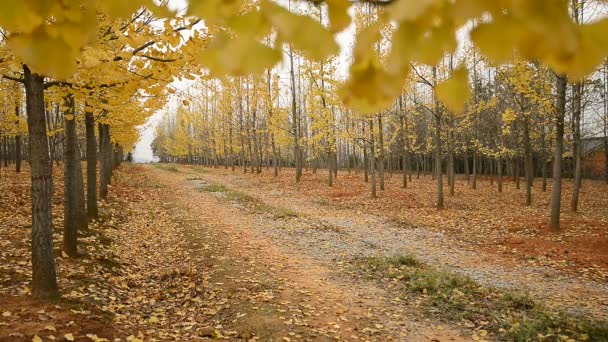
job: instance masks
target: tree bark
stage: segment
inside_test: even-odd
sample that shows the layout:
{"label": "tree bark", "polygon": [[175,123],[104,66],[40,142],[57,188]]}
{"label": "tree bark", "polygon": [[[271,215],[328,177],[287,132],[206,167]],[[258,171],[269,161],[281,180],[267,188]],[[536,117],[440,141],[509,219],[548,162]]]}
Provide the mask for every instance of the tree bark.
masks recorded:
{"label": "tree bark", "polygon": [[77,234],[78,228],[77,205],[77,170],[76,163],[80,161],[76,158],[77,148],[77,144],[76,125],[74,115],[74,97],[69,95],[64,99],[64,103],[67,109],[64,113],[64,147],[63,151],[64,159],[64,218],[63,241],[63,250],[69,257],[77,257],[78,253],[77,248]]}
{"label": "tree bark", "polygon": [[408,185],[408,158],[409,160],[408,142],[406,120],[405,116],[406,116],[405,110],[403,102],[403,96],[400,96],[398,100],[399,100],[399,107],[400,113],[399,117],[400,121],[401,135],[403,150],[402,173],[403,171],[402,187],[405,189]]}
{"label": "tree bark", "polygon": [[579,194],[582,180],[581,175],[581,160],[582,156],[581,145],[581,131],[580,127],[581,121],[581,115],[582,107],[581,109],[582,83],[576,83],[573,88],[574,93],[572,118],[573,122],[573,140],[574,178],[573,191],[570,206],[571,211],[576,212],[578,211]]}
{"label": "tree bark", "polygon": [[380,190],[383,191],[385,190],[385,186],[384,163],[384,149],[383,126],[382,117],[379,113],[378,118],[378,128],[379,132],[378,147],[378,167],[380,182]]}
{"label": "tree bark", "polygon": [[524,127],[524,135],[523,139],[524,147],[524,169],[525,173],[526,193],[526,206],[531,206],[532,202],[532,186],[533,174],[532,155],[530,137],[529,117],[524,114],[523,123]]}
{"label": "tree bark", "polygon": [[566,103],[566,93],[567,81],[566,76],[558,74],[556,84],[556,100],[555,141],[553,167],[553,181],[551,201],[550,227],[556,231],[560,230],[560,217],[561,203],[562,181],[562,162],[564,130],[564,122]]}
{"label": "tree bark", "polygon": [[[364,167],[364,181],[366,184],[369,180],[368,178],[369,162],[369,157],[367,151],[367,147],[365,147],[365,143],[363,147]],[[362,126],[362,135],[365,136],[365,124],[363,121]]]}
{"label": "tree bark", "polygon": [[26,105],[29,141],[29,154],[31,162],[32,221],[32,238],[31,242],[32,264],[32,284],[31,289],[33,297],[42,299],[55,298],[59,296],[56,274],[52,234],[52,202],[53,182],[46,127],[44,92],[44,78],[31,72],[27,65],[24,65],[24,82],[26,94]]}
{"label": "tree bark", "polygon": [[103,199],[107,198],[108,194],[108,185],[110,184],[112,165],[112,149],[110,141],[109,125],[100,123],[98,124],[99,140],[100,166],[100,197]]}
{"label": "tree bark", "polygon": [[97,144],[95,136],[95,124],[94,113],[87,111],[85,115],[86,145],[87,171],[87,215],[89,219],[95,219],[98,217],[97,194]]}
{"label": "tree bark", "polygon": [[[434,94],[435,107],[434,111],[435,123],[435,134],[434,138],[435,142],[435,170],[437,186],[436,193],[436,205],[437,209],[442,209],[444,206],[443,190],[442,171],[441,144],[441,115],[438,101]],[[433,84],[434,88],[433,91],[435,91],[436,85],[436,73],[437,71],[435,66],[432,70],[433,74]],[[474,185],[475,183],[475,177],[474,179]]]}
{"label": "tree bark", "polygon": [[370,154],[369,158],[370,162],[369,168],[370,166],[371,186],[371,198],[377,198],[376,183],[376,159],[374,133],[374,126],[373,119],[369,119],[370,131]]}
{"label": "tree bark", "polygon": [[[17,134],[15,138],[15,171],[20,174],[21,168],[22,157],[21,152],[22,147],[21,140],[21,134]],[[15,107],[15,113],[18,119],[20,112],[19,107],[17,104]],[[19,121],[17,118],[17,124]]]}

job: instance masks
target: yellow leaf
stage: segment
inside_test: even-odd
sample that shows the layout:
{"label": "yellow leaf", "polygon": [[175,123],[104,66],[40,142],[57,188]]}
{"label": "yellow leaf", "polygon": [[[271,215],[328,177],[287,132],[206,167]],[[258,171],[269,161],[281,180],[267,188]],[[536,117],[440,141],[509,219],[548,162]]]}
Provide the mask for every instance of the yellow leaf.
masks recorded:
{"label": "yellow leaf", "polygon": [[43,18],[30,9],[27,2],[22,0],[2,0],[2,10],[0,10],[0,26],[9,31],[31,32],[34,28],[43,23]]}
{"label": "yellow leaf", "polygon": [[330,24],[330,29],[333,33],[341,31],[345,29],[349,26],[351,22],[351,18],[347,11],[350,7],[350,2],[347,0],[328,0],[326,1],[328,8],[328,13]]}
{"label": "yellow leaf", "polygon": [[470,90],[468,82],[468,71],[464,66],[454,70],[451,78],[437,85],[435,91],[438,100],[440,100],[448,109],[454,113],[461,113],[464,109],[466,101],[470,98]]}
{"label": "yellow leaf", "polygon": [[108,340],[104,338],[100,338],[96,335],[94,334],[87,334],[86,336],[94,342],[107,342]]}
{"label": "yellow leaf", "polygon": [[64,79],[70,76],[74,71],[76,67],[76,57],[77,51],[63,40],[49,35],[45,30],[40,28],[29,34],[25,34],[13,36],[8,40],[8,46],[35,72],[44,75],[52,76],[60,79]]}
{"label": "yellow leaf", "polygon": [[75,340],[73,335],[72,333],[68,333],[64,335],[64,338],[68,341],[73,341]]}
{"label": "yellow leaf", "polygon": [[232,39],[224,35],[220,35],[201,53],[200,60],[204,67],[209,68],[212,74],[220,76],[227,75],[239,76],[254,73],[260,73],[277,63],[281,57],[281,52],[267,46],[253,39]]}
{"label": "yellow leaf", "polygon": [[37,335],[34,335],[33,339],[32,337],[32,342],[40,342],[44,341]]}
{"label": "yellow leaf", "polygon": [[[471,33],[471,38],[480,51],[490,59],[493,63],[500,64],[507,62],[513,58],[515,49],[523,34],[525,34],[521,28],[521,23],[509,18],[504,17],[500,17],[489,23],[484,23],[477,26]],[[500,36],[500,39],[495,38]]]}
{"label": "yellow leaf", "polygon": [[195,16],[205,19],[206,22],[210,24],[218,24],[233,16],[240,11],[243,2],[239,0],[228,1],[224,0],[190,0],[188,3],[188,13]]}
{"label": "yellow leaf", "polygon": [[399,21],[407,21],[414,20],[418,18],[432,5],[437,1],[434,0],[399,0],[390,6],[388,10],[392,19]]}
{"label": "yellow leaf", "polygon": [[51,325],[47,325],[45,328],[45,330],[52,331],[56,331],[56,328],[55,327]]}
{"label": "yellow leaf", "polygon": [[261,4],[262,13],[266,16],[275,29],[276,29],[280,39],[292,43],[295,49],[300,51],[312,60],[321,61],[335,54],[339,51],[339,46],[335,41],[333,35],[322,25],[308,16],[302,15],[297,15],[280,6],[269,1],[263,0]]}
{"label": "yellow leaf", "polygon": [[351,78],[337,90],[339,94],[346,105],[363,113],[372,113],[384,109],[392,104],[394,100],[398,95],[401,82],[400,78],[387,72],[379,66],[379,61],[375,58],[370,58],[366,60],[351,66],[350,72]]}
{"label": "yellow leaf", "polygon": [[388,63],[389,70],[393,71],[393,72],[405,74],[410,68],[410,62],[416,53],[420,39],[421,33],[416,25],[408,22],[401,22],[398,29],[393,34],[392,38],[393,42],[389,56]]}
{"label": "yellow leaf", "polygon": [[566,72],[568,76],[571,80],[576,81],[583,79],[586,75],[594,71],[599,64],[601,64],[604,59],[608,54],[608,18],[598,22],[580,26],[579,44],[579,48],[576,54],[571,61]]}

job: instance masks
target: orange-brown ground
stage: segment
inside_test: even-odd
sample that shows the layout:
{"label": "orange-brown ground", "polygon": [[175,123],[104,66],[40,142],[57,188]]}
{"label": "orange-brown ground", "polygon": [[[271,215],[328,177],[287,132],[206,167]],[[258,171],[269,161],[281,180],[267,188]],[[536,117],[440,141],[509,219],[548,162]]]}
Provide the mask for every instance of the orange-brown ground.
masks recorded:
{"label": "orange-brown ground", "polygon": [[258,174],[243,174],[241,168],[234,172],[220,168],[210,169],[212,174],[232,177],[269,189],[287,192],[291,195],[343,208],[353,209],[387,218],[400,223],[446,232],[466,243],[471,243],[484,252],[505,254],[512,258],[550,265],[566,272],[572,272],[603,281],[608,280],[608,186],[605,182],[584,180],[580,197],[579,211],[575,213],[568,211],[573,184],[570,179],[564,181],[562,200],[562,231],[552,232],[548,226],[551,185],[550,179],[547,192],[541,192],[541,179],[535,179],[532,206],[526,208],[524,184],[519,191],[512,180],[505,179],[502,193],[497,193],[497,185],[484,176],[478,178],[477,189],[473,190],[464,177],[457,177],[454,196],[450,196],[445,184],[445,209],[439,211],[434,208],[436,183],[429,175],[421,175],[418,180],[415,174],[407,189],[401,189],[402,175],[387,173],[385,191],[378,190],[378,199],[370,199],[369,186],[363,180],[363,174],[339,172],[332,188],[326,186],[327,170],[318,170],[316,175],[309,171],[305,172],[300,183],[295,183],[294,169],[284,168],[275,179],[270,169]]}
{"label": "orange-brown ground", "polygon": [[99,338],[126,341],[199,341],[220,338],[226,340],[292,341],[366,340],[469,341],[470,331],[461,336],[460,328],[427,319],[400,302],[393,302],[388,293],[369,282],[337,278],[330,264],[319,263],[298,251],[284,252],[272,238],[257,235],[249,228],[256,225],[281,231],[294,225],[293,221],[259,217],[223,202],[210,194],[196,191],[187,174],[178,174],[140,166],[124,165],[114,176],[110,200],[100,203],[101,218],[90,225],[90,231],[79,233],[81,257],[70,259],[61,255],[62,201],[62,169],[55,168],[54,223],[55,251],[61,299],[46,303],[29,298],[31,267],[29,252],[30,226],[29,174],[27,168],[20,175],[5,169],[0,180],[0,330],[0,341],[32,341],[37,336],[44,341],[55,340],[95,341]]}

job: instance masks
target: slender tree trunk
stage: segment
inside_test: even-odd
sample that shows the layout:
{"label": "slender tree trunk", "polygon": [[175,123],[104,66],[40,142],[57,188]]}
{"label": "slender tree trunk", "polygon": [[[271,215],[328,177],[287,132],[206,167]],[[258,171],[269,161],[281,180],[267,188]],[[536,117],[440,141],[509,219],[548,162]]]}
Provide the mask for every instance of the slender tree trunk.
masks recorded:
{"label": "slender tree trunk", "polygon": [[603,102],[604,110],[604,116],[603,120],[604,124],[603,130],[604,154],[604,173],[606,184],[608,184],[608,58],[606,58],[604,65],[604,92],[603,90],[604,96]]}
{"label": "slender tree trunk", "polygon": [[[441,115],[438,102],[434,94],[435,100],[435,110],[434,114],[435,120],[435,138],[434,136],[435,144],[435,172],[437,185],[436,194],[437,199],[436,204],[437,209],[441,209],[444,207],[443,188],[442,172],[441,143]],[[437,71],[435,66],[432,70],[433,74],[433,83],[434,87],[433,91],[435,91],[436,85],[436,73]]]}
{"label": "slender tree trunk", "polygon": [[85,115],[86,145],[87,169],[87,215],[89,219],[95,219],[98,217],[97,194],[97,145],[95,135],[95,126],[94,113],[87,111]]}
{"label": "slender tree trunk", "polygon": [[497,165],[498,183],[498,192],[501,193],[502,193],[503,187],[503,173],[502,159],[499,157],[497,160]]}
{"label": "slender tree trunk", "polygon": [[[368,174],[369,166],[370,164],[368,159],[369,159],[367,151],[367,149],[364,145],[363,149],[364,159],[364,180],[366,184],[369,180],[368,178]],[[362,123],[362,135],[365,136],[365,123]]]}
{"label": "slender tree trunk", "polygon": [[463,157],[464,168],[464,172],[466,177],[467,183],[470,183],[470,178],[469,163],[468,152],[465,150]]}
{"label": "slender tree trunk", "polygon": [[9,152],[9,143],[8,138],[6,135],[3,139],[3,151],[4,159],[3,157],[4,166],[7,167],[9,166],[9,157],[10,159]]}
{"label": "slender tree trunk", "polygon": [[547,187],[547,170],[546,149],[546,138],[545,134],[544,127],[542,128],[541,141],[541,152],[540,159],[541,163],[542,185],[542,191],[546,193]]}
{"label": "slender tree trunk", "polygon": [[532,202],[532,184],[533,174],[532,155],[530,138],[529,117],[526,115],[523,119],[524,129],[524,138],[523,136],[524,144],[524,166],[525,172],[526,194],[526,206],[531,206]]}
{"label": "slender tree trunk", "polygon": [[442,174],[442,170],[441,163],[442,165],[441,150],[441,117],[438,115],[436,115],[435,136],[435,170],[437,186],[437,189],[436,198],[437,196],[436,207],[441,210],[444,206]]}
{"label": "slender tree trunk", "polygon": [[328,186],[331,187],[333,186],[333,160],[332,153],[330,150],[327,154],[328,162]]}
{"label": "slender tree trunk", "polygon": [[376,185],[376,159],[374,133],[374,126],[373,119],[369,119],[370,131],[370,158],[369,156],[370,163],[369,168],[370,166],[371,186],[371,198],[377,198]]}
{"label": "slender tree trunk", "polygon": [[296,173],[296,182],[300,182],[301,176],[302,174],[301,155],[299,143],[299,136],[296,94],[293,52],[293,51],[290,45],[289,55],[290,59],[290,71],[291,89],[292,95],[291,99],[292,123],[293,145]]}
{"label": "slender tree trunk", "polygon": [[100,166],[100,197],[103,199],[107,198],[108,194],[108,186],[110,183],[111,178],[112,162],[112,146],[110,140],[109,125],[100,123],[98,127],[99,134]]}
{"label": "slender tree trunk", "polygon": [[474,191],[477,187],[477,158],[478,160],[477,151],[475,150],[473,151],[472,162],[472,189],[474,189]]}
{"label": "slender tree trunk", "polygon": [[580,127],[581,123],[581,113],[582,109],[581,107],[582,87],[583,87],[582,83],[576,83],[573,88],[574,93],[572,118],[573,122],[573,148],[574,170],[574,178],[573,191],[570,206],[571,211],[578,212],[579,194],[582,180],[581,173],[581,160],[582,156],[581,145],[581,131]]}
{"label": "slender tree trunk", "polygon": [[[450,127],[449,137],[450,135],[449,144],[449,152],[448,169],[449,189],[449,193],[452,197],[455,193],[455,174],[454,147],[454,136],[453,131]],[[451,120],[452,125],[453,127],[453,120]]]}
{"label": "slender tree trunk", "polygon": [[[15,138],[15,171],[20,174],[21,168],[22,157],[21,152],[22,146],[21,134],[17,134]],[[20,117],[20,112],[19,107],[17,104],[15,107],[15,113],[18,119],[19,115]],[[18,120],[17,118],[17,122],[19,122]]]}
{"label": "slender tree trunk", "polygon": [[514,176],[516,183],[516,189],[520,190],[520,163],[519,159],[515,159],[514,161],[515,165],[515,169]]}
{"label": "slender tree trunk", "polygon": [[378,114],[378,128],[379,132],[378,147],[378,166],[380,181],[380,190],[383,191],[385,190],[385,186],[384,163],[384,150],[383,129],[382,116]]}
{"label": "slender tree trunk", "polygon": [[77,242],[78,221],[77,212],[77,168],[76,163],[80,162],[76,156],[77,150],[77,143],[76,124],[74,114],[74,101],[73,96],[68,95],[63,101],[67,109],[64,112],[64,147],[63,151],[64,157],[64,219],[63,242],[63,251],[70,257],[78,257]]}
{"label": "slender tree trunk", "polygon": [[408,184],[408,167],[407,169],[409,156],[408,155],[409,151],[408,150],[408,141],[406,125],[405,120],[406,122],[406,115],[404,106],[403,101],[403,96],[400,96],[398,100],[400,113],[399,118],[400,120],[401,136],[403,148],[403,153],[402,170],[403,174],[402,185],[403,188],[407,188]]}
{"label": "slender tree trunk", "polygon": [[561,203],[562,181],[562,162],[563,146],[564,122],[566,103],[566,93],[567,81],[566,76],[558,75],[556,84],[557,94],[556,104],[555,137],[555,141],[553,167],[553,185],[552,187],[550,225],[555,231],[560,230],[560,217]]}
{"label": "slender tree trunk", "polygon": [[36,74],[32,74],[29,68],[24,64],[24,82],[26,94],[26,105],[29,141],[29,153],[31,169],[32,215],[32,237],[31,241],[32,265],[32,283],[31,290],[33,298],[55,298],[59,296],[57,284],[52,234],[52,204],[53,182],[49,154],[49,150],[46,127],[44,92],[44,78]]}

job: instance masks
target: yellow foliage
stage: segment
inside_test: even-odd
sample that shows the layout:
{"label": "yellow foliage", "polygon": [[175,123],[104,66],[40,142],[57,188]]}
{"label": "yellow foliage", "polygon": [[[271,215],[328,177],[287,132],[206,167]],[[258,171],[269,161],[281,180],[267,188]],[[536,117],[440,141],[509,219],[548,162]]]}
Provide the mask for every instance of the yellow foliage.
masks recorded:
{"label": "yellow foliage", "polygon": [[468,73],[465,67],[461,67],[454,71],[451,78],[437,85],[435,90],[437,98],[451,111],[455,113],[460,113],[464,111],[466,101],[468,100],[471,94],[470,88],[468,82]]}

